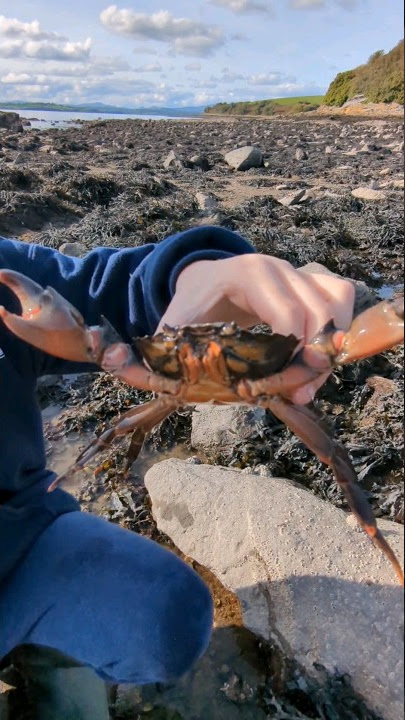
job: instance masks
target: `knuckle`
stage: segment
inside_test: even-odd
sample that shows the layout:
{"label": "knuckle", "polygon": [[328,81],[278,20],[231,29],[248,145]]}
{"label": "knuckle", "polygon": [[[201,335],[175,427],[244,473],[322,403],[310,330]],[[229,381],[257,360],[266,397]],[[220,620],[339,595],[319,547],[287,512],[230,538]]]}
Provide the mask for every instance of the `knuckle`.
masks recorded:
{"label": "knuckle", "polygon": [[354,301],[354,300],[356,289],[355,283],[349,280],[343,280],[342,283],[342,293],[344,301]]}
{"label": "knuckle", "polygon": [[295,272],[295,270],[291,264],[291,263],[284,259],[280,258],[272,257],[268,257],[269,260],[272,267],[279,272],[286,273]]}

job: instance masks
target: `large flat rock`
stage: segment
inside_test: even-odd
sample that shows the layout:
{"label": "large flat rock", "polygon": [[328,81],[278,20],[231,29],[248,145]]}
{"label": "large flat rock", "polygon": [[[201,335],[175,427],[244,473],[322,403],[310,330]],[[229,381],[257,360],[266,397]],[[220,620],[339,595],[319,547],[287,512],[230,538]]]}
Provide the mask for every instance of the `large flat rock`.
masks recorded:
{"label": "large flat rock", "polygon": [[[288,656],[293,657],[310,672],[314,663],[322,663],[328,670],[351,674],[354,688],[364,696],[368,704],[388,720],[397,720],[402,716],[403,700],[403,592],[388,561],[370,542],[350,516],[289,481],[211,466],[197,465],[172,459],[157,464],[146,474],[146,484],[152,500],[153,513],[158,525],[183,552],[214,572],[224,585],[233,590],[241,601],[245,626],[257,634],[277,642]],[[379,525],[399,557],[403,559],[403,527],[380,519]]]}
{"label": "large flat rock", "polygon": [[261,167],[263,164],[263,155],[259,148],[251,146],[245,146],[233,150],[225,154],[225,160],[228,165],[234,169],[240,171],[245,171],[254,167]]}

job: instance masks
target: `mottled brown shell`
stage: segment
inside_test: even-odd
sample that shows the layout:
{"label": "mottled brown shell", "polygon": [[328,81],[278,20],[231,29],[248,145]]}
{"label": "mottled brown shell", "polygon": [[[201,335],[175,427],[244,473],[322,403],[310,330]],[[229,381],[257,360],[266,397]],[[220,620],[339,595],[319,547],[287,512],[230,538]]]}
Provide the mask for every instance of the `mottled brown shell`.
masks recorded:
{"label": "mottled brown shell", "polygon": [[234,323],[216,323],[212,324],[200,324],[178,327],[165,326],[163,332],[155,336],[148,336],[135,339],[134,344],[144,361],[151,370],[172,379],[183,379],[183,367],[179,357],[184,346],[191,347],[195,356],[202,361],[210,344],[215,343],[220,347],[225,363],[228,375],[231,380],[250,379],[260,379],[281,371],[290,361],[299,342],[294,335],[284,336],[278,334],[254,333],[240,328]]}

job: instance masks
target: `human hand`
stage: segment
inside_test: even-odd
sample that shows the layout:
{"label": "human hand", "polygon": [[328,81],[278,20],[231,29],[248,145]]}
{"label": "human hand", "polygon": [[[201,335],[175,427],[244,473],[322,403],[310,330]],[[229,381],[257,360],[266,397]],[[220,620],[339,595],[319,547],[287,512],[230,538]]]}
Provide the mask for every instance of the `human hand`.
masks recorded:
{"label": "human hand", "polygon": [[[285,335],[293,334],[301,341],[301,346],[309,342],[328,321],[333,319],[337,328],[347,330],[351,323],[355,292],[353,284],[332,274],[311,274],[302,269],[296,270],[288,262],[269,256],[257,254],[248,254],[217,261],[198,261],[186,267],[179,276],[174,297],[160,321],[157,332],[166,324],[171,326],[207,322],[234,322],[243,327],[249,327],[259,323],[269,323],[273,331]],[[313,381],[292,392],[291,400],[303,405],[312,400],[317,389],[321,387],[330,372],[326,372]]]}

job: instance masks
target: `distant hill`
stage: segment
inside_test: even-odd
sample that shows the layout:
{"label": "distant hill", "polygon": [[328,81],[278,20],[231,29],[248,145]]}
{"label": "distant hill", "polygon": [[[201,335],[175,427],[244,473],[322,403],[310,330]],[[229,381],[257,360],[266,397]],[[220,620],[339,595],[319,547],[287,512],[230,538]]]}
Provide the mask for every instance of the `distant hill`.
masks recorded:
{"label": "distant hill", "polygon": [[26,102],[22,101],[8,102],[2,102],[0,97],[0,107],[4,109],[17,111],[22,110],[72,112],[85,113],[122,114],[147,115],[166,115],[172,117],[184,117],[185,115],[194,116],[202,114],[205,106],[176,108],[157,107],[149,108],[131,108],[108,105],[100,102],[77,105],[68,105],[40,102]]}
{"label": "distant hill", "polygon": [[248,116],[251,115],[267,116],[280,115],[288,115],[300,112],[307,112],[315,110],[323,103],[323,96],[304,96],[300,97],[285,98],[229,103],[220,103],[206,108],[204,112],[207,114],[244,115]]}
{"label": "distant hill", "polygon": [[347,101],[358,95],[364,96],[365,102],[382,103],[396,102],[402,104],[404,103],[404,40],[401,40],[390,52],[386,53],[381,50],[374,53],[370,58],[367,63],[356,68],[338,74],[329,87],[324,100],[324,104],[332,106],[341,106]]}

